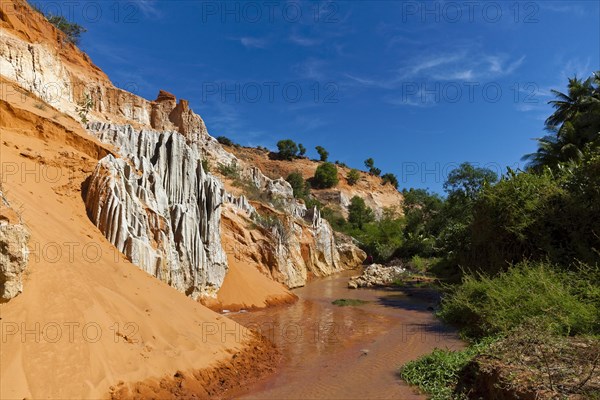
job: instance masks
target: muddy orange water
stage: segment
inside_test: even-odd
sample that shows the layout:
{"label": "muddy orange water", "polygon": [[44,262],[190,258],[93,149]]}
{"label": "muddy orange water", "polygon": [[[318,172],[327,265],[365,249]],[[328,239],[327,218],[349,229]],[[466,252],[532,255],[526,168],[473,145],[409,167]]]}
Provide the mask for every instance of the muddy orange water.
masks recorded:
{"label": "muddy orange water", "polygon": [[[366,289],[352,290],[347,288],[348,277],[357,273],[349,271],[338,275],[314,281],[304,287],[294,291],[299,297],[298,302],[292,305],[248,313],[235,314],[230,316],[243,325],[260,331],[277,345],[285,357],[277,373],[235,394],[235,398],[258,399],[426,399],[397,377],[397,370],[400,365],[430,351],[436,347],[458,349],[464,347],[455,332],[434,317],[431,310],[437,302],[437,298],[424,290],[414,289],[409,292],[393,289]],[[331,304],[334,299],[349,298],[369,301],[366,305],[341,307]]]}

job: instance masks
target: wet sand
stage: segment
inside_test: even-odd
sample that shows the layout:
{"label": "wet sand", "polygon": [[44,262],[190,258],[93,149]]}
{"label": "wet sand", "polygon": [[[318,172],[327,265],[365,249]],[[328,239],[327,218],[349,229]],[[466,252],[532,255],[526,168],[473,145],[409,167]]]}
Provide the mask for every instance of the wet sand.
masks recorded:
{"label": "wet sand", "polygon": [[[353,290],[346,288],[348,277],[357,273],[350,271],[331,277],[317,280],[293,292],[299,297],[299,301],[292,305],[248,313],[235,314],[230,317],[243,325],[258,330],[276,345],[284,356],[282,364],[275,375],[232,394],[235,398],[261,399],[426,399],[397,377],[397,370],[400,365],[430,351],[436,347],[458,349],[464,347],[455,331],[443,325],[433,315],[431,309],[437,301],[435,296],[419,296],[426,290],[418,290],[411,295],[397,289],[365,289]],[[341,307],[330,304],[338,298],[353,298],[368,301],[366,305]]]}

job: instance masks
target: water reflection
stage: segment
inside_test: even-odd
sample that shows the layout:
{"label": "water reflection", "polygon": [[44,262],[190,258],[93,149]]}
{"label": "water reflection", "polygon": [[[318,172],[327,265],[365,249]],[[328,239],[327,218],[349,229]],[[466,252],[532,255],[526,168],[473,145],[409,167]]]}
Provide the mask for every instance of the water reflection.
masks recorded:
{"label": "water reflection", "polygon": [[[347,288],[347,278],[353,272],[346,272],[337,276],[317,280],[294,292],[300,297],[295,304],[255,312],[232,315],[233,319],[245,326],[256,328],[279,348],[284,356],[283,364],[276,375],[250,389],[249,398],[421,398],[396,377],[395,371],[400,364],[427,352],[436,347],[460,347],[461,343],[453,331],[439,323],[427,309],[435,305],[436,298],[415,298],[393,290],[353,290]],[[368,301],[366,305],[342,307],[331,305],[332,301],[341,298],[350,298]]]}

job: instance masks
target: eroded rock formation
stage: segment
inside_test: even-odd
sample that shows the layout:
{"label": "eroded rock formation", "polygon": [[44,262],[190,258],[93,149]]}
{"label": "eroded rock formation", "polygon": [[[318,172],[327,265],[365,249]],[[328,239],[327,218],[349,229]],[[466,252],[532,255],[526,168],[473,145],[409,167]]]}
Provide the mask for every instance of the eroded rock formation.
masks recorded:
{"label": "eroded rock formation", "polygon": [[20,220],[14,210],[10,206],[0,190],[0,303],[5,302],[13,298],[23,291],[23,275],[27,266],[29,253],[27,245],[29,238],[29,233],[26,227]]}
{"label": "eroded rock formation", "polygon": [[[61,34],[40,18],[39,25],[49,31],[38,38],[20,35],[19,19],[1,20],[0,24],[7,32],[0,37],[0,70],[3,77],[34,93],[51,106],[79,121],[78,103],[89,94],[93,104],[87,119],[97,122],[88,125],[89,131],[101,140],[118,147],[120,157],[108,156],[101,160],[89,180],[85,201],[91,219],[115,246],[141,268],[193,297],[214,294],[221,284],[227,269],[227,261],[221,244],[219,227],[220,205],[224,202],[231,203],[236,211],[249,217],[259,215],[253,204],[244,196],[227,193],[219,180],[203,171],[200,159],[208,159],[212,165],[238,163],[242,179],[250,182],[283,213],[280,226],[273,226],[261,233],[260,263],[272,277],[290,287],[302,286],[312,276],[323,276],[361,263],[363,254],[352,244],[338,244],[329,224],[294,198],[291,186],[283,179],[271,179],[254,165],[240,161],[209,135],[202,118],[191,110],[187,101],[178,99],[162,90],[153,102],[113,85],[105,74],[91,62],[87,56],[72,45],[61,47],[49,46],[43,39],[50,34],[54,40],[61,40]],[[17,1],[20,12],[33,13]],[[39,17],[34,13],[27,18],[30,25]]]}
{"label": "eroded rock formation", "polygon": [[227,268],[226,257],[221,245],[220,232],[220,208],[224,200],[225,192],[219,181],[204,172],[196,149],[187,145],[184,137],[175,132],[137,131],[130,126],[123,126],[95,123],[89,127],[102,141],[116,146],[123,158],[108,156],[102,159],[90,179],[85,199],[89,216],[107,238],[133,262],[149,273],[193,297],[214,294],[222,284]]}

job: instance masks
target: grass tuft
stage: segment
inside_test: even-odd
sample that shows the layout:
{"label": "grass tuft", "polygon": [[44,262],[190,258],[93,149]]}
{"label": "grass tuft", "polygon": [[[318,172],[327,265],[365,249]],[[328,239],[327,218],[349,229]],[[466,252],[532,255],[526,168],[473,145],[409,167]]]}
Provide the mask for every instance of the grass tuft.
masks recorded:
{"label": "grass tuft", "polygon": [[432,353],[426,355],[416,360],[409,362],[399,369],[399,373],[400,377],[410,384],[418,386],[424,392],[430,395],[431,400],[446,400],[456,398],[453,393],[459,379],[459,375],[461,371],[473,358],[487,349],[493,341],[493,339],[488,339],[460,351],[453,351],[445,349],[434,349]]}
{"label": "grass tuft", "polygon": [[341,307],[346,306],[360,306],[368,303],[370,302],[358,299],[347,299],[341,298],[343,299],[338,299],[332,302],[333,305],[336,305]]}

